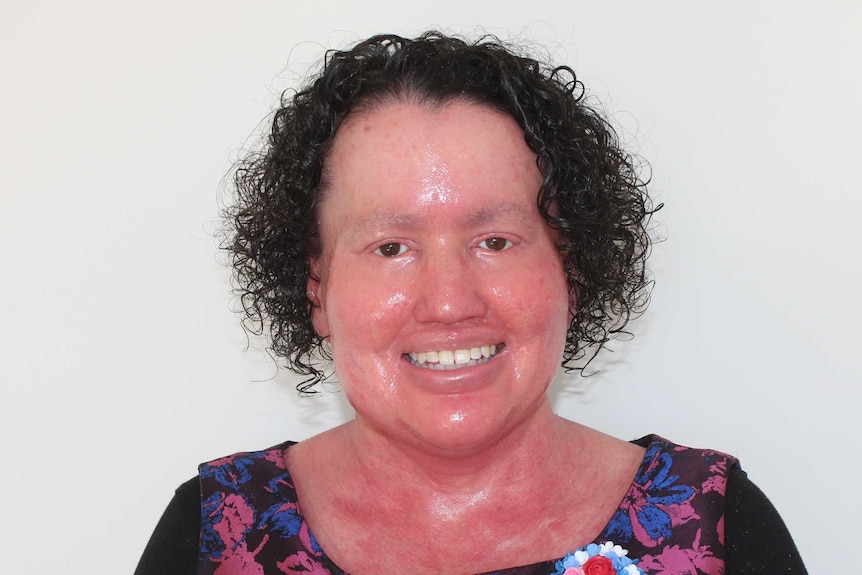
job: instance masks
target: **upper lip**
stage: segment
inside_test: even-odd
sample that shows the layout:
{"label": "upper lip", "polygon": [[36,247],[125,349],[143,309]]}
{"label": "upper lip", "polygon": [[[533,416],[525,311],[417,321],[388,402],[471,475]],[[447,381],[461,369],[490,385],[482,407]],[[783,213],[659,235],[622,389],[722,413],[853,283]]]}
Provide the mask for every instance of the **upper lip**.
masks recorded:
{"label": "upper lip", "polygon": [[408,354],[415,353],[438,352],[449,351],[454,352],[460,350],[470,350],[474,348],[480,348],[489,346],[493,346],[498,347],[502,346],[502,342],[490,343],[491,342],[479,345],[465,346],[451,347],[437,348],[421,349],[414,350],[410,352],[405,352]]}
{"label": "upper lip", "polygon": [[488,345],[499,345],[505,341],[502,335],[491,330],[472,330],[468,333],[462,330],[431,334],[424,336],[419,336],[408,339],[402,349],[404,353],[436,351],[466,349]]}

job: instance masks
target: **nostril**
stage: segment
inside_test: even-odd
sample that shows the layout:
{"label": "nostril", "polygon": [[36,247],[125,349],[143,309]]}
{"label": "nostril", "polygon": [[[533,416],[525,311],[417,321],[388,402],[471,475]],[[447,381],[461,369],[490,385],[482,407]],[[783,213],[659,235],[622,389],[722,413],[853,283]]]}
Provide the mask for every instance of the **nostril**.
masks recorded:
{"label": "nostril", "polygon": [[482,289],[482,277],[474,272],[469,258],[456,250],[442,249],[433,253],[427,252],[417,286],[416,314],[418,321],[450,324],[486,315],[487,309]]}
{"label": "nostril", "polygon": [[429,285],[423,286],[416,308],[421,320],[445,323],[452,323],[476,317],[484,317],[487,309],[484,298],[475,284],[471,286],[460,286],[456,288],[451,285],[433,287]]}

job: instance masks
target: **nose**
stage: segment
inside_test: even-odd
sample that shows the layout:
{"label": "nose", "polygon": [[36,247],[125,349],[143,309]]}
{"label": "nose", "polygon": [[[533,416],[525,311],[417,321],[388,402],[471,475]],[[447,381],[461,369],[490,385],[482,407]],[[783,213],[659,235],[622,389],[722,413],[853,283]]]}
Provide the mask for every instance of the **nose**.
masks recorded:
{"label": "nose", "polygon": [[428,254],[423,258],[422,271],[418,279],[417,292],[418,296],[415,311],[417,321],[428,323],[452,324],[471,319],[484,317],[487,312],[487,302],[482,293],[482,278],[475,265],[470,260],[469,255],[462,253],[449,253],[445,250],[438,253]]}

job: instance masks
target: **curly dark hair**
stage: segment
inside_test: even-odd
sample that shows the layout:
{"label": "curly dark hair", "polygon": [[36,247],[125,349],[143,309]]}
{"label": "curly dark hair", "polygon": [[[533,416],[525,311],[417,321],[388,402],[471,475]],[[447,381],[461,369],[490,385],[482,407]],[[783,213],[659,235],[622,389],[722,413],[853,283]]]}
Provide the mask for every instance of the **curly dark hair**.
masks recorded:
{"label": "curly dark hair", "polygon": [[313,305],[306,292],[311,259],[321,252],[316,212],[326,156],[345,117],[390,101],[408,100],[439,105],[456,100],[483,104],[511,116],[520,126],[544,179],[537,193],[537,207],[550,226],[560,231],[560,248],[573,304],[562,364],[569,371],[592,348],[591,358],[636,315],[644,310],[650,297],[644,265],[651,245],[646,228],[652,210],[638,159],[621,148],[616,132],[600,114],[585,103],[584,88],[570,67],[546,65],[488,36],[473,42],[429,31],[414,39],[379,34],[344,51],[328,51],[321,72],[303,89],[283,96],[264,149],[245,158],[234,167],[235,202],[224,211],[232,229],[224,246],[233,259],[235,287],[244,312],[243,326],[255,334],[269,333],[272,354],[286,358],[288,369],[308,377],[297,386],[300,392],[309,392],[325,377],[319,361],[332,359],[312,324]]}

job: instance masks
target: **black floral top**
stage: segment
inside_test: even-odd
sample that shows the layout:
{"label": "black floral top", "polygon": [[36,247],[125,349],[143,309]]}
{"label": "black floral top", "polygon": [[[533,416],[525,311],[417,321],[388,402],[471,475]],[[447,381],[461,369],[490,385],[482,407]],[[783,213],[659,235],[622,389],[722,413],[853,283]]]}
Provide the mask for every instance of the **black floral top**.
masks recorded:
{"label": "black floral top", "polygon": [[[596,541],[559,559],[495,572],[501,575],[628,575],[668,573],[725,574],[724,515],[728,471],[738,466],[736,459],[721,452],[680,447],[655,435],[638,441],[647,450],[633,482],[612,518]],[[328,558],[304,520],[291,477],[284,465],[284,452],[292,443],[288,442],[263,451],[237,454],[200,465],[202,507],[198,573],[202,575],[289,574],[340,575],[345,573]]]}
{"label": "black floral top", "polygon": [[[746,575],[807,573],[787,529],[772,505],[739,468],[735,459],[720,452],[679,447],[655,435],[635,441],[647,451],[629,490],[599,538],[559,559],[493,572],[499,575],[572,575],[707,574]],[[181,485],[157,526],[134,575],[270,575],[295,574],[341,575],[345,572],[332,562],[316,541],[302,515],[290,475],[284,467],[283,454],[293,443],[287,442],[266,450],[232,455],[200,466],[199,476]]]}

